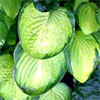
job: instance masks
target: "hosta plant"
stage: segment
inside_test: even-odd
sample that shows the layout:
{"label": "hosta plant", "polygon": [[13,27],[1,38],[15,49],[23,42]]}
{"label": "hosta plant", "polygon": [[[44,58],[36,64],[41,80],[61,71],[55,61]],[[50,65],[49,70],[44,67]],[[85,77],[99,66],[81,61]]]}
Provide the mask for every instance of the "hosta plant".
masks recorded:
{"label": "hosta plant", "polygon": [[[7,100],[73,100],[99,100],[100,91],[99,90],[99,71],[96,72],[96,66],[100,63],[100,1],[96,0],[94,3],[94,0],[0,0],[0,99]],[[93,73],[95,73],[95,78],[91,79]],[[71,95],[74,89],[74,95]],[[94,91],[97,89],[99,91]],[[74,79],[74,84],[73,82]]]}

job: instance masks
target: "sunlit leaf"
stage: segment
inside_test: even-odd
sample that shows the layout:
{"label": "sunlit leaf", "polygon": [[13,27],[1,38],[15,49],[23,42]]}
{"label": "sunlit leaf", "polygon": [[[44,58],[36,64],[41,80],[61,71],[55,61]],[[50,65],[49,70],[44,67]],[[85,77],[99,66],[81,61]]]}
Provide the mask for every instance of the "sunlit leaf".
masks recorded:
{"label": "sunlit leaf", "polygon": [[34,7],[33,3],[28,4],[30,5],[25,6],[22,11],[19,18],[19,31],[20,41],[21,39],[23,49],[31,56],[35,58],[48,58],[53,56],[57,54],[62,51],[65,46],[66,45],[68,41],[68,37],[71,37],[72,33],[72,26],[70,21],[67,15],[67,10],[63,8],[59,8],[51,11],[49,12],[44,13],[39,11]]}
{"label": "sunlit leaf", "polygon": [[[50,89],[60,81],[64,75],[66,71],[65,68],[65,58],[63,52],[62,52],[59,54],[51,58],[47,59],[35,59],[29,56],[26,52],[20,50],[22,50],[22,49],[20,45],[19,43],[15,50],[14,57],[15,55],[15,62],[16,62],[14,70],[15,79],[17,84],[22,90],[23,91],[28,94],[34,96],[32,97],[42,94]],[[22,53],[17,52],[17,50],[21,52]],[[20,53],[20,57],[19,55]]]}
{"label": "sunlit leaf", "polygon": [[[71,43],[70,47],[65,50],[66,58],[66,62],[67,66],[69,69],[69,70],[71,73],[75,78],[77,80],[82,83],[86,82],[87,80],[90,76],[92,72],[93,72],[96,65],[97,57],[99,55],[95,55],[98,54],[100,52],[99,46],[95,39],[90,35],[87,36],[82,33],[81,31],[77,31],[76,34],[73,39],[72,43]],[[98,53],[96,53],[97,51]]]}

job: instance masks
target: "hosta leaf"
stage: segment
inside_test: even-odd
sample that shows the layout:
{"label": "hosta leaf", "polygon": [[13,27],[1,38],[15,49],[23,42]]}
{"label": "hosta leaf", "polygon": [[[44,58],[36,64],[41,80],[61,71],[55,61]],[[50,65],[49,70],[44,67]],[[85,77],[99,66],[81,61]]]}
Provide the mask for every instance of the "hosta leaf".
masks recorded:
{"label": "hosta leaf", "polygon": [[[93,71],[94,70],[94,66],[96,66],[97,55],[96,54],[100,52],[99,46],[95,39],[90,35],[86,36],[80,31],[77,31],[75,36],[74,37],[72,42],[70,46],[70,47],[65,50],[66,56],[66,61],[67,65],[69,68],[69,70],[71,73],[75,78],[77,80],[82,83],[86,82],[89,77]],[[69,53],[66,53],[67,52]]]}
{"label": "hosta leaf", "polygon": [[100,26],[96,18],[96,13],[94,5],[96,4],[90,3],[85,3],[87,4],[83,4],[79,9],[78,14],[79,25],[84,34],[88,35],[89,34],[90,34],[99,30]]}
{"label": "hosta leaf", "polygon": [[1,21],[0,22],[0,49],[1,49],[7,39],[8,33],[8,29],[5,23]]}
{"label": "hosta leaf", "polygon": [[9,54],[2,54],[4,55],[0,55],[0,97],[4,99],[5,100],[15,100],[13,99],[20,100],[26,100],[26,99],[28,96],[21,91],[17,86],[13,79],[13,65],[14,65],[12,56]]}
{"label": "hosta leaf", "polygon": [[0,85],[4,82],[8,81],[11,77],[12,79],[12,75],[13,67],[12,69],[13,63],[13,61],[11,55],[7,54],[3,54],[5,55],[0,55]]}
{"label": "hosta leaf", "polygon": [[19,10],[21,6],[21,2],[23,1],[20,0],[0,0],[0,5],[5,12],[9,17],[14,18],[18,15]]}
{"label": "hosta leaf", "polygon": [[[35,59],[29,56],[26,52],[22,51],[21,52],[20,58],[19,55],[19,52],[16,51],[18,50],[21,50],[21,48],[20,44],[18,44],[18,45],[15,52],[14,56],[18,58],[16,59],[15,57],[15,60],[17,60],[15,65],[14,72],[15,77],[14,77],[17,84],[22,90],[23,91],[28,94],[30,95],[37,96],[49,90],[50,89],[61,80],[65,73],[65,58],[63,52],[62,52],[59,54],[51,58],[47,59],[42,59],[44,60],[39,59]],[[20,49],[18,49],[19,47]],[[18,53],[17,55],[16,53],[17,53]],[[18,57],[16,56],[18,55]],[[19,58],[19,60],[17,59]]]}
{"label": "hosta leaf", "polygon": [[[40,98],[35,99],[37,100],[72,100],[72,97],[71,90],[66,84],[62,83],[58,83],[57,85],[47,92],[42,95],[40,95]],[[35,100],[34,98],[33,100]]]}
{"label": "hosta leaf", "polygon": [[75,0],[74,7],[74,11],[76,11],[78,7],[79,7],[81,3],[85,2],[89,2],[89,0]]}
{"label": "hosta leaf", "polygon": [[44,13],[39,11],[34,7],[33,3],[31,3],[24,7],[20,15],[19,20],[19,31],[20,41],[21,39],[23,49],[31,56],[35,58],[48,58],[53,56],[57,54],[62,51],[64,47],[67,43],[68,39],[68,37],[72,35],[72,28],[71,23],[68,17],[67,18],[67,13],[66,9],[62,8],[59,8],[49,12]]}

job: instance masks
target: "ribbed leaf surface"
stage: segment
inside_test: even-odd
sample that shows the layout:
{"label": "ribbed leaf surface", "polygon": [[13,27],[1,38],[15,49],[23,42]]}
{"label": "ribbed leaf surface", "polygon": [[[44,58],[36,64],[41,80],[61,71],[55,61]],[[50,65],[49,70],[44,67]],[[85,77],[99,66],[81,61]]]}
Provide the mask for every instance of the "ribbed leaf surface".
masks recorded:
{"label": "ribbed leaf surface", "polygon": [[[57,85],[47,92],[40,96],[41,97],[37,100],[72,100],[72,97],[71,90],[66,84],[62,83],[58,83]],[[33,100],[34,100],[34,99],[33,98]]]}
{"label": "ribbed leaf surface", "polygon": [[93,71],[94,69],[94,65],[97,66],[95,65],[96,61],[96,52],[98,49],[98,53],[100,51],[99,46],[97,42],[95,40],[91,35],[87,36],[84,35],[81,31],[77,31],[75,36],[73,40],[69,50],[68,49],[69,58],[67,54],[66,55],[67,57],[66,58],[67,64],[69,68],[69,69],[72,74],[79,82],[84,83],[86,80],[87,82],[87,80]]}
{"label": "ribbed leaf surface", "polygon": [[4,99],[5,100],[15,100],[13,99],[20,100],[26,100],[26,99],[28,96],[21,91],[17,86],[13,79],[13,64],[14,66],[12,56],[9,54],[2,54],[4,55],[0,55],[0,97]]}
{"label": "ribbed leaf surface", "polygon": [[47,13],[40,12],[37,10],[35,8],[33,4],[34,3],[30,3],[29,5],[24,7],[20,15],[19,20],[19,33],[22,44],[23,49],[30,55],[35,58],[48,58],[53,56],[61,51],[67,43],[68,37],[72,35],[72,28],[71,23],[67,16],[67,12],[66,9],[62,8],[59,8],[54,10],[50,12],[45,12]]}
{"label": "ribbed leaf surface", "polygon": [[[17,54],[14,54],[16,57],[20,59],[18,60],[16,58],[14,59],[18,61],[19,62],[16,62],[14,70],[15,78],[16,81],[19,87],[26,93],[30,95],[37,96],[49,90],[50,89],[61,80],[65,73],[65,58],[63,52],[59,54],[58,55],[48,59],[38,60],[40,59],[35,59],[31,57],[25,52],[23,50],[23,54],[22,52],[20,56],[21,57],[17,57]],[[20,49],[15,49],[18,50],[22,50]],[[18,46],[16,47],[21,47],[19,46]],[[17,52],[18,51],[14,52],[17,53]],[[19,56],[19,53],[18,55]]]}

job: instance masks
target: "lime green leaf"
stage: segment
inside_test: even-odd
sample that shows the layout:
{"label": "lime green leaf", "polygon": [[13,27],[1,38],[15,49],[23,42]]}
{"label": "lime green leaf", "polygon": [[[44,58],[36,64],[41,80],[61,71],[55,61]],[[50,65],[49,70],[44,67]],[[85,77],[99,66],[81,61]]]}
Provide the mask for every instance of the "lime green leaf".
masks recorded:
{"label": "lime green leaf", "polygon": [[41,95],[39,95],[41,96],[33,99],[34,100],[72,100],[72,95],[71,90],[66,84],[62,83],[58,83],[58,84],[47,92]]}
{"label": "lime green leaf", "polygon": [[29,5],[24,8],[23,9],[20,15],[19,20],[19,34],[22,44],[23,49],[31,56],[35,58],[48,58],[53,56],[57,54],[62,51],[64,47],[67,44],[68,40],[68,36],[69,38],[72,34],[72,28],[71,23],[67,15],[67,13],[66,9],[62,8],[59,8],[49,12],[44,13],[39,11],[35,9],[34,5],[31,2]]}
{"label": "lime green leaf", "polygon": [[22,0],[0,0],[0,5],[8,16],[12,18],[14,18],[18,15],[19,9],[20,9]]}
{"label": "lime green leaf", "polygon": [[15,100],[13,99],[20,100],[26,100],[26,99],[28,96],[21,91],[17,86],[13,79],[13,66],[14,64],[12,56],[9,54],[2,54],[4,55],[0,55],[0,97],[4,99],[5,100]]}
{"label": "lime green leaf", "polygon": [[7,39],[8,33],[8,29],[5,23],[1,21],[0,22],[0,49],[1,49]]}
{"label": "lime green leaf", "polygon": [[74,11],[76,11],[78,7],[79,7],[81,3],[85,2],[89,2],[89,0],[75,0],[74,7]]}
{"label": "lime green leaf", "polygon": [[[66,55],[66,59],[67,65],[69,69],[69,70],[71,73],[75,78],[77,80],[82,83],[86,82],[88,78],[89,78],[95,67],[96,66],[97,58],[96,52],[100,53],[99,45],[98,44],[94,38],[90,35],[87,35],[87,36],[82,33],[81,31],[77,31],[75,36],[74,37],[72,42],[70,46],[70,47],[65,50]],[[67,52],[69,53],[66,53]]]}
{"label": "lime green leaf", "polygon": [[79,8],[78,15],[79,25],[84,34],[88,35],[89,34],[90,34],[99,30],[100,26],[96,18],[96,13],[94,5],[96,4],[91,3],[87,3],[83,5]]}
{"label": "lime green leaf", "polygon": [[13,61],[11,55],[7,54],[3,54],[5,55],[0,55],[0,86],[3,82],[7,82],[11,77],[12,79],[12,73],[11,73],[13,70],[12,66],[13,68]]}
{"label": "lime green leaf", "polygon": [[[19,43],[16,49],[15,48],[15,52],[14,56],[18,58],[16,59],[15,57],[15,60],[17,60],[15,65],[14,72],[16,82],[18,85],[22,90],[23,91],[28,94],[34,96],[32,97],[37,96],[49,90],[50,89],[61,80],[65,73],[66,72],[65,67],[65,57],[62,51],[60,54],[59,54],[51,58],[45,59],[35,59],[29,56],[26,52],[22,51],[21,52],[20,58],[19,56],[19,52],[16,51],[19,50],[18,51],[22,49]],[[18,49],[19,47],[21,49]],[[18,54],[16,54],[17,52]],[[18,55],[18,57],[16,56]],[[19,60],[17,59],[19,58]]]}

